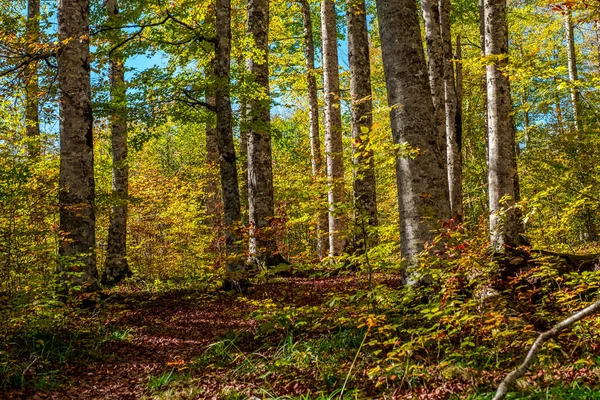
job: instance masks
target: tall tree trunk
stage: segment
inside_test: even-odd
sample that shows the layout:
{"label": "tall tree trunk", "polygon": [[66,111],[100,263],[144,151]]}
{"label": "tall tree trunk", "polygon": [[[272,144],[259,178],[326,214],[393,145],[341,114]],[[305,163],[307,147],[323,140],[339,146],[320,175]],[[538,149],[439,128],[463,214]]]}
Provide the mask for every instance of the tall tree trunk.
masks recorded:
{"label": "tall tree trunk", "polygon": [[57,54],[60,115],[60,160],[59,187],[60,230],[63,235],[60,245],[59,253],[62,259],[59,265],[59,272],[78,272],[71,281],[85,290],[94,290],[98,288],[98,273],[96,267],[94,155],[93,150],[93,119],[91,103],[89,44],[89,0],[59,1],[58,10],[58,38],[62,45]]}
{"label": "tall tree trunk", "polygon": [[343,252],[345,241],[343,237],[345,229],[345,219],[343,213],[344,189],[344,175],[342,134],[340,100],[336,23],[336,13],[334,0],[322,0],[321,9],[322,63],[323,63],[325,111],[325,138],[327,173],[329,188],[328,198],[329,210],[329,256],[337,256]]}
{"label": "tall tree trunk", "polygon": [[239,144],[240,152],[240,157],[239,157],[241,166],[240,171],[241,182],[240,195],[241,206],[242,222],[244,225],[248,225],[248,137],[247,114],[247,102],[245,98],[240,99],[240,117],[239,126],[240,140]]}
{"label": "tall tree trunk", "polygon": [[[127,136],[127,105],[125,79],[124,57],[118,50],[109,55],[111,92],[111,135],[112,157],[112,192],[114,204],[111,208],[109,223],[107,256],[102,277],[102,284],[113,285],[118,283],[131,274],[127,259],[127,229],[128,207],[128,180],[129,180],[127,155],[128,151]],[[110,22],[114,21],[119,14],[117,0],[107,0],[106,5]],[[116,38],[122,36],[117,33]]]}
{"label": "tall tree trunk", "polygon": [[[483,94],[483,105],[484,123],[485,145],[486,169],[486,174],[489,169],[489,133],[488,124],[487,101],[487,81],[486,74],[484,73],[481,81],[481,85]],[[479,0],[478,2],[479,20],[480,52],[482,58],[486,56],[485,39],[485,15],[484,0]]]}
{"label": "tall tree trunk", "polygon": [[385,78],[388,96],[388,103],[391,108],[391,125],[394,142],[402,149],[408,146],[412,154],[399,154],[396,159],[396,168],[401,230],[401,246],[402,254],[409,262],[412,268],[417,265],[419,253],[423,250],[423,244],[434,237],[434,231],[438,226],[437,221],[450,215],[447,178],[444,167],[445,161],[435,145],[438,134],[433,117],[433,108],[422,44],[416,4],[414,0],[377,0],[377,7]]}
{"label": "tall tree trunk", "polygon": [[245,289],[239,285],[243,282],[244,263],[243,259],[244,253],[241,241],[240,225],[241,221],[240,198],[233,134],[230,94],[231,15],[230,0],[215,0],[215,33],[216,39],[214,72],[216,81],[215,90],[215,105],[217,120],[217,140],[219,152],[222,199],[223,199],[223,223],[225,231],[226,259],[226,285],[231,286],[239,291]]}
{"label": "tall tree trunk", "polygon": [[375,173],[373,155],[370,139],[372,128],[372,98],[370,68],[369,42],[365,4],[364,0],[348,0],[346,17],[348,33],[348,51],[349,57],[352,124],[354,179],[353,185],[354,199],[354,222],[357,228],[355,234],[357,251],[362,252],[376,244],[377,234],[370,229],[378,225]]}
{"label": "tall tree trunk", "polygon": [[[218,133],[215,120],[208,121],[205,126],[206,140],[206,168],[207,170],[205,188],[207,221],[213,232],[211,247],[212,251],[217,254],[221,253],[219,246],[222,232],[222,206],[221,202],[222,198],[221,192],[219,188],[220,184],[220,162],[218,138]],[[206,95],[206,102],[212,106],[216,107],[215,93],[213,89],[209,89]],[[214,73],[215,61],[210,64],[211,75]]]}
{"label": "tall tree trunk", "polygon": [[456,66],[456,80],[455,84],[456,98],[455,129],[455,163],[454,170],[456,179],[453,182],[455,186],[453,192],[455,196],[454,204],[457,204],[457,209],[454,211],[455,215],[462,216],[463,212],[463,189],[462,185],[463,169],[463,157],[462,144],[463,124],[462,120],[463,112],[463,76],[462,53],[461,40],[460,35],[457,35],[456,42],[456,52],[454,57]]}
{"label": "tall tree trunk", "polygon": [[435,124],[438,131],[438,140],[439,152],[445,160],[446,156],[447,148],[446,131],[445,99],[444,80],[444,69],[443,48],[440,25],[440,0],[422,0],[422,10],[424,22],[426,39],[426,46],[428,61],[429,80],[431,89],[434,111]]}
{"label": "tall tree trunk", "polygon": [[518,242],[519,225],[515,207],[516,194],[515,189],[515,144],[514,131],[511,120],[511,104],[509,80],[505,70],[508,54],[508,33],[506,17],[506,0],[485,0],[485,39],[486,55],[489,61],[486,68],[487,82],[489,145],[489,167],[488,174],[491,242],[493,250],[500,253],[505,252],[507,246],[516,246]]}
{"label": "tall tree trunk", "polygon": [[274,202],[270,118],[269,68],[268,55],[269,0],[248,0],[247,34],[253,39],[254,47],[257,52],[247,60],[247,69],[250,75],[250,79],[257,93],[248,100],[247,114],[248,126],[248,170],[250,245],[250,260],[252,264],[276,265],[281,261],[271,224],[274,217]]}
{"label": "tall tree trunk", "polygon": [[575,127],[578,133],[582,132],[583,128],[583,125],[581,117],[581,109],[579,89],[576,87],[578,78],[577,63],[577,58],[575,48],[574,33],[572,17],[572,11],[568,7],[565,16],[565,26],[567,45],[569,80],[573,85],[571,88],[571,98]]}
{"label": "tall tree trunk", "polygon": [[[30,157],[36,157],[40,152],[41,148],[39,122],[39,103],[38,62],[31,62],[27,67],[25,74],[25,92],[26,96],[25,101],[25,109],[26,135],[28,139],[29,153]],[[28,53],[34,53],[38,51],[40,28],[40,0],[28,0],[27,5],[27,29]]]}
{"label": "tall tree trunk", "polygon": [[456,125],[457,117],[457,100],[454,77],[453,54],[452,49],[450,25],[450,0],[440,0],[440,27],[443,50],[444,66],[444,93],[446,125],[447,153],[447,164],[451,213],[454,215],[462,215],[462,174],[461,139]]}
{"label": "tall tree trunk", "polygon": [[[323,173],[323,162],[321,150],[321,146],[319,126],[319,113],[318,98],[315,67],[315,54],[310,6],[307,0],[300,0],[304,32],[304,39],[307,74],[307,82],[309,106],[311,157],[312,175],[314,180],[318,182],[322,181]],[[319,212],[317,216],[317,250],[319,259],[323,259],[327,254],[329,249],[328,226],[328,217],[326,212]]]}

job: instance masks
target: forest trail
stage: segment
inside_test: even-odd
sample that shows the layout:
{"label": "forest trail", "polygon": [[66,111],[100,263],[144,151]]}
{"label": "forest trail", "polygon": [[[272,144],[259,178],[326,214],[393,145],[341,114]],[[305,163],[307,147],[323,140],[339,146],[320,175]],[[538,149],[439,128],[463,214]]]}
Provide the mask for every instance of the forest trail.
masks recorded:
{"label": "forest trail", "polygon": [[[185,372],[207,350],[208,346],[225,338],[229,335],[244,336],[244,341],[236,340],[236,346],[244,351],[255,351],[264,345],[253,340],[253,334],[259,326],[255,320],[248,318],[252,308],[247,301],[238,301],[243,295],[234,295],[219,291],[204,293],[192,290],[178,290],[155,294],[144,292],[125,292],[110,296],[100,308],[96,320],[108,330],[127,336],[127,340],[109,341],[101,346],[99,359],[86,363],[79,360],[75,363],[54,366],[60,370],[61,386],[50,392],[27,390],[13,391],[6,394],[9,399],[129,399],[152,398],[148,390],[150,377],[158,377],[164,374]],[[270,300],[288,303],[292,306],[320,305],[330,292],[345,293],[357,290],[358,281],[354,278],[336,278],[323,279],[293,278],[279,279],[275,282],[256,284],[244,298],[248,300]],[[194,368],[193,377],[200,377],[201,389],[192,398],[218,398],[224,386],[240,384],[240,390],[255,386],[251,381],[237,382],[224,371],[202,370]],[[304,388],[296,387],[299,395]]]}

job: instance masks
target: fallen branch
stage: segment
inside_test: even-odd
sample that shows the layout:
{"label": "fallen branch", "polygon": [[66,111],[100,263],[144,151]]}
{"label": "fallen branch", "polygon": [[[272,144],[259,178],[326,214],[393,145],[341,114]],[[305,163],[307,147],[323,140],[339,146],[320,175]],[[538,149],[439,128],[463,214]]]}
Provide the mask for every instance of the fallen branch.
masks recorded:
{"label": "fallen branch", "polygon": [[522,364],[506,376],[499,386],[493,400],[499,400],[504,399],[512,385],[525,374],[535,359],[545,342],[557,336],[560,332],[569,327],[576,322],[599,311],[600,309],[600,300],[597,300],[596,302],[555,325],[553,328],[540,334],[531,347],[525,359]]}

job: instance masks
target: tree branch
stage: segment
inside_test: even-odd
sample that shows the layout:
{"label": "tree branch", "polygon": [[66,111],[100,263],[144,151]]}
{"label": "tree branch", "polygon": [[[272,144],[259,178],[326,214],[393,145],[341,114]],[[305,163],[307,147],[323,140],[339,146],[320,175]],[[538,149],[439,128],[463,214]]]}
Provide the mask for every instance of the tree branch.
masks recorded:
{"label": "tree branch", "polygon": [[512,385],[526,373],[544,344],[549,340],[557,336],[560,332],[569,327],[576,322],[599,311],[600,309],[600,300],[597,300],[596,302],[555,325],[554,327],[547,331],[540,334],[531,347],[525,359],[522,364],[506,376],[499,386],[493,400],[500,400],[504,399]]}

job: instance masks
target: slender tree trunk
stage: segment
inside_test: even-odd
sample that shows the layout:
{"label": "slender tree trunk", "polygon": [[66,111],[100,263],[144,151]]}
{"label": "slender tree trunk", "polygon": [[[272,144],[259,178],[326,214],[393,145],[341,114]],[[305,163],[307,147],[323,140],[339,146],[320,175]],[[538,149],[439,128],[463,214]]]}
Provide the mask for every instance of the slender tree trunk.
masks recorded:
{"label": "slender tree trunk", "polygon": [[447,145],[446,136],[445,95],[444,86],[444,69],[443,48],[440,25],[440,0],[422,0],[422,9],[425,28],[428,62],[429,78],[434,109],[435,124],[438,131],[438,140],[439,152],[445,160],[446,158]]}
{"label": "slender tree trunk", "polygon": [[221,187],[223,203],[223,223],[225,231],[226,259],[226,287],[231,286],[239,291],[245,289],[240,286],[244,279],[242,275],[244,271],[243,250],[241,239],[240,226],[241,220],[239,188],[233,134],[230,94],[231,15],[230,0],[215,0],[215,34],[216,38],[215,49],[215,61],[214,72],[216,81],[215,92],[215,104],[217,119],[216,125],[220,164]]}
{"label": "slender tree trunk", "polygon": [[440,27],[443,50],[444,68],[444,92],[447,150],[447,164],[451,213],[454,215],[462,215],[462,171],[461,138],[456,126],[457,116],[457,99],[455,85],[454,68],[450,26],[450,0],[440,0]]}
{"label": "slender tree trunk", "polygon": [[489,168],[488,172],[491,244],[494,251],[501,253],[506,251],[506,246],[515,247],[518,242],[519,225],[515,205],[516,194],[515,187],[515,138],[510,114],[511,110],[511,104],[509,80],[505,70],[508,54],[508,34],[506,16],[506,0],[485,0],[485,34],[486,56],[490,60],[486,68],[487,76],[489,146]]}
{"label": "slender tree trunk", "polygon": [[394,142],[402,149],[408,146],[411,154],[399,154],[396,159],[396,167],[401,230],[401,246],[402,254],[414,269],[418,261],[418,255],[423,249],[423,244],[434,237],[434,232],[438,226],[437,221],[444,218],[450,214],[447,179],[444,167],[445,161],[435,145],[438,134],[433,117],[433,108],[422,44],[416,4],[414,0],[378,0],[377,4],[384,70],[388,97],[388,103],[391,108],[391,125]]}
{"label": "slender tree trunk", "polygon": [[[25,92],[26,96],[25,101],[26,105],[25,108],[26,136],[28,137],[29,155],[32,157],[39,155],[41,148],[39,122],[39,105],[38,62],[31,62],[27,67],[25,74]],[[27,27],[28,53],[34,53],[38,51],[40,28],[40,0],[28,0],[27,5]]]}
{"label": "slender tree trunk", "polygon": [[[127,155],[128,151],[127,136],[127,105],[125,79],[124,56],[117,51],[109,55],[111,92],[111,127],[112,165],[112,192],[114,204],[111,208],[111,212],[109,221],[108,246],[106,260],[102,278],[102,284],[113,285],[118,283],[131,274],[127,258],[127,229],[128,207],[128,180],[129,180]],[[110,21],[114,21],[119,14],[117,0],[107,0],[106,5]],[[116,38],[122,36],[117,33]]]}
{"label": "slender tree trunk", "polygon": [[574,34],[572,16],[572,11],[568,7],[565,16],[565,26],[567,45],[569,79],[573,85],[571,88],[571,99],[574,119],[575,121],[575,127],[578,133],[582,132],[583,128],[583,125],[581,117],[581,106],[579,89],[576,87],[578,78],[577,63],[577,58],[575,49]]}
{"label": "slender tree trunk", "polygon": [[455,194],[454,203],[457,207],[454,213],[460,217],[463,215],[463,189],[462,185],[463,169],[463,153],[462,144],[463,124],[462,120],[463,106],[463,78],[462,51],[460,35],[457,35],[456,42],[456,52],[454,57],[456,66],[456,102],[455,125],[455,156],[454,175],[456,179],[453,181],[454,189],[449,188]]}
{"label": "slender tree trunk", "polygon": [[62,259],[59,265],[59,271],[81,273],[72,278],[72,282],[86,290],[94,290],[98,288],[98,273],[96,267],[94,156],[93,151],[93,121],[91,101],[89,46],[89,0],[59,1],[58,12],[58,39],[62,44],[57,55],[60,115],[60,152],[59,193],[60,227],[63,237],[60,243],[59,253]]}
{"label": "slender tree trunk", "polygon": [[[488,105],[487,92],[487,80],[486,75],[484,72],[481,82],[483,97],[484,130],[485,138],[486,174],[489,169],[489,139],[488,118],[487,103]],[[478,0],[479,22],[480,43],[481,53],[480,51],[481,57],[485,57],[486,53],[485,40],[485,17],[484,0]]]}
{"label": "slender tree trunk", "polygon": [[[318,182],[322,181],[323,173],[323,162],[321,150],[321,146],[319,126],[319,113],[318,98],[315,67],[315,54],[310,6],[307,0],[300,0],[304,31],[304,39],[307,74],[307,80],[309,107],[310,133],[312,174],[314,180]],[[327,254],[329,249],[328,226],[328,217],[326,212],[319,212],[317,216],[317,250],[319,259],[323,259]]]}
{"label": "slender tree trunk", "polygon": [[253,39],[254,47],[257,51],[253,57],[247,60],[247,69],[250,75],[250,79],[259,93],[248,100],[248,184],[249,194],[250,260],[252,264],[277,265],[282,259],[278,251],[271,223],[274,216],[274,202],[270,121],[269,65],[268,56],[269,0],[248,0],[247,34]]}
{"label": "slender tree trunk", "polygon": [[341,119],[338,61],[336,26],[336,13],[334,0],[322,0],[321,7],[321,34],[322,38],[325,112],[325,140],[328,182],[329,186],[328,200],[329,208],[329,256],[337,256],[343,252],[345,241],[343,237],[345,229],[345,219],[343,214],[344,188],[344,178],[342,132]]}
{"label": "slender tree trunk", "polygon": [[240,157],[241,169],[240,173],[241,179],[240,198],[241,204],[242,222],[244,225],[248,225],[248,136],[247,113],[247,102],[245,98],[242,98],[240,102],[240,121],[239,125],[240,139]]}
{"label": "slender tree trunk", "polygon": [[354,176],[353,190],[354,194],[354,222],[357,228],[355,233],[356,241],[356,250],[362,252],[376,244],[377,234],[368,228],[376,227],[378,223],[376,193],[376,184],[373,154],[370,142],[373,121],[372,114],[372,98],[370,68],[369,42],[365,4],[364,0],[348,0],[346,17],[348,33],[348,47],[350,74],[350,82],[352,125]]}
{"label": "slender tree trunk", "polygon": [[[218,138],[218,133],[215,121],[213,120],[206,123],[205,131],[206,135],[206,168],[207,170],[205,188],[207,221],[213,232],[213,238],[211,244],[211,248],[216,254],[220,254],[220,250],[219,245],[222,232],[221,228],[222,226],[222,195],[220,189],[220,162]],[[216,108],[216,102],[214,90],[208,90],[206,97],[206,102]],[[215,63],[211,63],[211,76],[214,71]]]}

